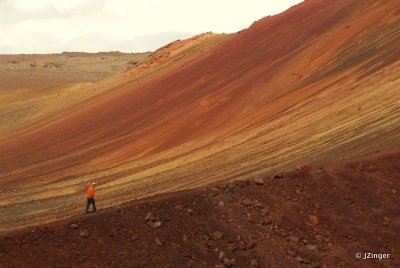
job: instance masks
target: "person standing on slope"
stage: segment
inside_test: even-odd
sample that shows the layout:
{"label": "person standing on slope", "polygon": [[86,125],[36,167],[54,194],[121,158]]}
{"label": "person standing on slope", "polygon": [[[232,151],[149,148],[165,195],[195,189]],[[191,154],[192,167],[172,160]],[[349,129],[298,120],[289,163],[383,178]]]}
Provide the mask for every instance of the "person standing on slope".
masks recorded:
{"label": "person standing on slope", "polygon": [[93,182],[91,186],[87,189],[87,203],[85,211],[85,215],[86,213],[87,215],[90,204],[92,204],[93,208],[93,212],[96,212],[95,199],[94,201],[95,187],[96,184]]}

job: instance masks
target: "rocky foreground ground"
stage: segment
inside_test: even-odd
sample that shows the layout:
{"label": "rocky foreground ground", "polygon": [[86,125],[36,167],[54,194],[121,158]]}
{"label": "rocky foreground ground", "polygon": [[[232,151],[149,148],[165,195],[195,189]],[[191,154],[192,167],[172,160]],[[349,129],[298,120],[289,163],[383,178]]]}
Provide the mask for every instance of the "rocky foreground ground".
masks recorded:
{"label": "rocky foreground ground", "polygon": [[[0,237],[0,267],[213,267],[217,268],[230,267],[400,267],[400,151],[392,151],[361,158],[312,166],[305,165],[296,170],[271,177],[258,177],[247,180],[222,183],[205,188],[172,193],[124,204],[118,207],[101,209],[95,214],[76,216],[70,219],[20,231]],[[389,254],[383,259],[363,259],[367,252]],[[361,253],[363,258],[356,258],[356,253]]]}

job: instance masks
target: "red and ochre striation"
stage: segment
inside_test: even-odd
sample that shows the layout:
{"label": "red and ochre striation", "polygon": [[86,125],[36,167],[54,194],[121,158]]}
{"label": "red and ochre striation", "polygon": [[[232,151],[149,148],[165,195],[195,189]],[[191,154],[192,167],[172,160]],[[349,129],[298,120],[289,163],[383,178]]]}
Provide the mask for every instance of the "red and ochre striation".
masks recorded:
{"label": "red and ochre striation", "polygon": [[[16,127],[6,120],[7,130],[0,137],[0,163],[2,215],[7,219],[4,229],[46,221],[79,213],[83,184],[93,180],[99,181],[100,205],[106,206],[159,193],[194,187],[217,181],[239,179],[258,174],[266,174],[295,167],[304,163],[356,156],[400,145],[400,71],[400,3],[396,1],[337,1],[322,0],[304,2],[276,16],[267,17],[238,33],[226,36],[208,34],[187,40],[175,42],[161,49],[144,61],[126,72],[88,87],[55,97],[49,110]],[[12,213],[15,208],[21,213]]]}

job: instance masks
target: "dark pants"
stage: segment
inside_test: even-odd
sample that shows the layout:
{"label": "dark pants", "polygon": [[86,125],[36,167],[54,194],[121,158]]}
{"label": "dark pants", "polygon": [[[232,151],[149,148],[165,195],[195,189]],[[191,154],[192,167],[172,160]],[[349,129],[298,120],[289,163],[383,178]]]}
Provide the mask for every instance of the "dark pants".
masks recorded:
{"label": "dark pants", "polygon": [[88,213],[88,210],[91,203],[93,206],[93,212],[97,212],[96,211],[95,201],[94,198],[87,198],[87,203],[85,211],[85,213]]}

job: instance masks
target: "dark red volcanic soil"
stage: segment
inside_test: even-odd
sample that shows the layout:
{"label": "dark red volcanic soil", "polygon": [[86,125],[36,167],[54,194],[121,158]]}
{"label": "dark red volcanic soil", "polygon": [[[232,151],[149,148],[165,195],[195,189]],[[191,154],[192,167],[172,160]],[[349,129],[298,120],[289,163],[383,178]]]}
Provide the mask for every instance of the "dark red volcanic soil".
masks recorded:
{"label": "dark red volcanic soil", "polygon": [[[263,183],[258,184],[255,179],[212,185],[207,188],[171,193],[124,204],[120,207],[102,210],[95,214],[80,216],[36,228],[23,230],[0,238],[0,267],[296,267],[400,267],[400,150],[339,162],[302,167],[294,171],[279,174],[271,178],[263,178]],[[358,259],[354,256],[357,252],[390,253],[389,259]],[[75,229],[71,228],[72,223],[77,225]]]}

